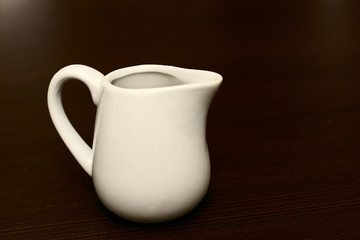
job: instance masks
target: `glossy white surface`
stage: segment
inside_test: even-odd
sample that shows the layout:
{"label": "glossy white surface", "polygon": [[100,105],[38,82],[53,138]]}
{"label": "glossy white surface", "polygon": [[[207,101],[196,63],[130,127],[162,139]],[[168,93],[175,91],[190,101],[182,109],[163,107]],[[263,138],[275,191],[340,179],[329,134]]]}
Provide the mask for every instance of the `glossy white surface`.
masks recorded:
{"label": "glossy white surface", "polygon": [[[69,149],[84,169],[92,176],[97,194],[105,206],[119,216],[132,221],[141,222],[160,222],[174,219],[192,210],[202,199],[206,193],[210,178],[210,161],[205,137],[207,112],[211,101],[223,79],[219,74],[207,71],[193,70],[161,65],[143,65],[119,69],[105,76],[92,68],[82,65],[70,65],[57,72],[49,85],[48,98],[49,111],[55,126]],[[61,89],[65,81],[72,78],[79,79],[88,86],[97,109],[93,147],[88,147],[71,125],[64,112],[61,103]]]}

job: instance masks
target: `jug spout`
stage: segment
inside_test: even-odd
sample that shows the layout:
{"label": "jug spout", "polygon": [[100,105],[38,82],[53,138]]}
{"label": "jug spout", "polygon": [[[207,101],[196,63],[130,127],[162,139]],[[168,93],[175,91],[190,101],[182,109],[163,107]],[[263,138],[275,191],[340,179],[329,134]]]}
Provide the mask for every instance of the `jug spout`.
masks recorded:
{"label": "jug spout", "polygon": [[199,70],[180,68],[176,68],[172,71],[174,75],[174,76],[178,77],[185,84],[194,84],[193,88],[194,86],[195,88],[198,84],[198,87],[210,88],[209,89],[213,88],[217,89],[220,85],[222,81],[222,76],[219,74],[211,71]]}
{"label": "jug spout", "polygon": [[205,107],[204,104],[208,106],[211,102],[211,101],[218,89],[221,84],[222,80],[222,76],[214,72],[201,70],[189,70],[185,69],[183,72],[179,72],[180,79],[187,85],[189,93],[191,93],[194,99],[194,104],[199,104]]}
{"label": "jug spout", "polygon": [[193,123],[198,122],[203,122],[206,118],[209,107],[212,100],[219,88],[222,82],[222,76],[219,74],[214,72],[201,70],[182,69],[178,69],[178,71],[175,71],[174,75],[178,77],[185,84],[178,86],[178,101],[181,101],[183,107],[186,107],[187,111],[183,113],[189,116],[194,115]]}

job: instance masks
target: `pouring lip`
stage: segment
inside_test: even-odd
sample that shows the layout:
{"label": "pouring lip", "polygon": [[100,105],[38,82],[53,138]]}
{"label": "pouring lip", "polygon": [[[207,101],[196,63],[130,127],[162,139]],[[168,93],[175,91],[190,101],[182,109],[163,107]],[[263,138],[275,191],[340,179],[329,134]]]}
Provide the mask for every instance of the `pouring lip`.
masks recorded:
{"label": "pouring lip", "polygon": [[[115,70],[109,73],[105,77],[104,82],[104,86],[113,90],[118,91],[132,93],[152,93],[161,92],[176,91],[182,89],[197,89],[202,88],[217,87],[222,83],[223,77],[219,74],[213,71],[185,68],[168,65],[152,64],[142,64],[123,68]],[[185,75],[188,77],[196,78],[197,77],[202,77],[202,81],[196,82],[189,82],[184,84],[178,85],[166,86],[143,88],[130,88],[113,85],[112,83],[114,80],[134,74],[139,73],[145,73],[147,72],[153,72],[167,74],[177,76],[181,76]]]}

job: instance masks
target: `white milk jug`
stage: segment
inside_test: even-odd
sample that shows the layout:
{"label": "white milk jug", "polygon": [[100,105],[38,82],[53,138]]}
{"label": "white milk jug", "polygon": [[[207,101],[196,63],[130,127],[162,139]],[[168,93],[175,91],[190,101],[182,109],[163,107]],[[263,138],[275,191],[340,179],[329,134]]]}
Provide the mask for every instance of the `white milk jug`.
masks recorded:
{"label": "white milk jug", "polygon": [[[105,206],[120,217],[137,222],[163,222],[182,216],[197,206],[207,192],[210,178],[210,160],[205,136],[207,112],[211,101],[222,81],[222,77],[218,74],[210,71],[194,70],[162,65],[142,65],[116,70],[105,76],[93,68],[82,65],[70,65],[57,72],[52,79],[48,91],[48,107],[54,124],[61,137],[78,162],[93,179],[96,191],[100,199]],[[76,79],[85,83],[90,90],[92,98],[97,107],[93,147],[89,147],[74,129],[64,113],[61,98],[61,88],[68,79]]]}

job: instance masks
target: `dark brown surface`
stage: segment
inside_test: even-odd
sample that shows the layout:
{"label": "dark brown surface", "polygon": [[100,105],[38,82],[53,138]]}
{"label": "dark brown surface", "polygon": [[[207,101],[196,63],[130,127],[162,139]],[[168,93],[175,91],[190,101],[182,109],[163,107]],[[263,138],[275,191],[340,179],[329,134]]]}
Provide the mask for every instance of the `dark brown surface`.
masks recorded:
{"label": "dark brown surface", "polygon": [[[298,239],[360,239],[360,13],[358,1],[194,1],[92,1],[50,1],[46,0],[28,1],[0,0],[0,99],[1,103],[0,164],[0,239]],[[145,63],[156,63],[211,70],[223,74],[224,82],[211,107],[208,124],[208,139],[212,160],[212,179],[208,195],[197,209],[183,218],[167,223],[151,225],[134,224],[114,216],[103,207],[96,196],[91,179],[80,167],[60,139],[49,117],[46,102],[47,87],[53,74],[62,67],[74,63],[83,63],[106,73],[118,68]],[[69,117],[81,135],[91,144],[95,110],[88,89],[78,81],[66,83],[63,96],[65,107]]]}

